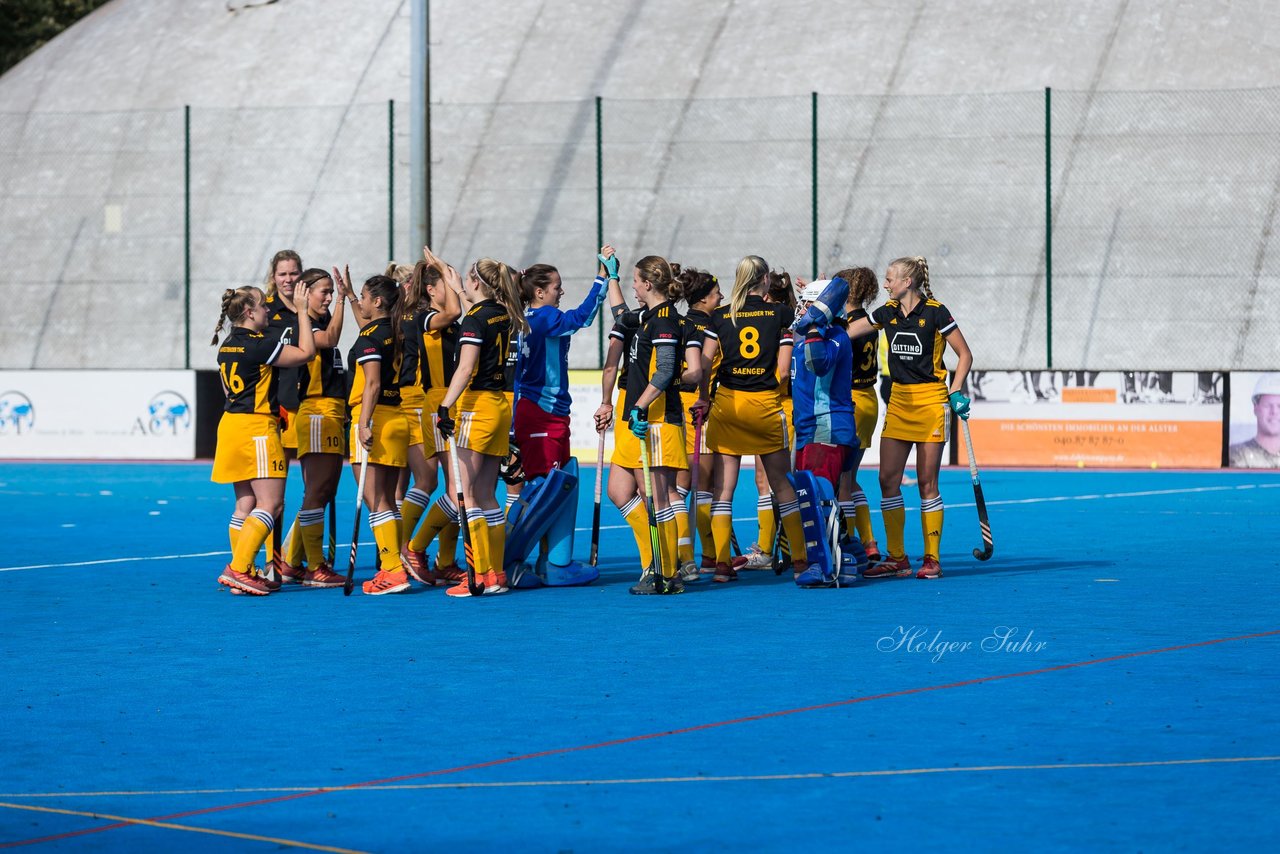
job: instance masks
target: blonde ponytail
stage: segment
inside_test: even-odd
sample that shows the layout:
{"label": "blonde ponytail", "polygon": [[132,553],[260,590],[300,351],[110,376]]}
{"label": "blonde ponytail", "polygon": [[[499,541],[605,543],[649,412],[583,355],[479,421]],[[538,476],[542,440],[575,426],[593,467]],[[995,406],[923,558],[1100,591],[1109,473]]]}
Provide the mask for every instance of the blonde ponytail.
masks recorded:
{"label": "blonde ponytail", "polygon": [[769,269],[767,262],[759,256],[746,256],[739,263],[737,267],[730,302],[730,319],[733,324],[737,326],[737,315],[743,308],[748,297],[758,284],[767,276]]}
{"label": "blonde ponytail", "polygon": [[917,287],[924,295],[926,299],[931,300],[935,299],[931,290],[930,283],[929,269],[927,261],[923,256],[902,257],[893,261],[890,266],[901,266],[911,280],[913,287]]}

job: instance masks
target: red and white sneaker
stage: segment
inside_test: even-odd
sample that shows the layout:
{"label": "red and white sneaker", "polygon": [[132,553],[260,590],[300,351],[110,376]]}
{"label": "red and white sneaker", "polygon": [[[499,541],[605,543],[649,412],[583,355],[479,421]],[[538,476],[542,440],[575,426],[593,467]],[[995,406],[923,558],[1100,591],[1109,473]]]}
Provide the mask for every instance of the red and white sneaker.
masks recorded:
{"label": "red and white sneaker", "polygon": [[[504,571],[491,571],[490,572],[477,574],[477,583],[484,586],[483,595],[494,595],[508,592],[507,579]],[[464,572],[462,580],[455,586],[448,589],[445,593],[451,597],[460,598],[473,596]]]}
{"label": "red and white sneaker", "polygon": [[436,577],[428,567],[425,551],[413,551],[407,543],[401,547],[400,553],[403,565],[409,576],[420,583],[432,587],[436,585]]}
{"label": "red and white sneaker", "polygon": [[373,579],[363,582],[362,589],[366,595],[383,595],[403,592],[409,589],[410,585],[407,573],[401,568],[394,571],[379,570]]}
{"label": "red and white sneaker", "polygon": [[303,584],[307,571],[305,566],[295,566],[282,559],[272,562],[279,577],[280,582],[292,584]]}
{"label": "red and white sneaker", "polygon": [[722,563],[718,563],[713,578],[713,582],[722,583],[737,581],[739,577],[737,568]]}
{"label": "red and white sneaker", "polygon": [[873,565],[881,562],[883,559],[877,544],[873,539],[869,539],[862,542],[868,561],[868,565]]}
{"label": "red and white sneaker", "polygon": [[455,584],[466,579],[466,573],[462,568],[455,564],[441,566],[437,560],[434,568],[433,573],[438,582],[449,583]]}
{"label": "red and white sneaker", "polygon": [[918,579],[934,579],[942,577],[942,571],[939,563],[937,559],[931,555],[925,555],[920,569],[916,572],[915,577]]}
{"label": "red and white sneaker", "polygon": [[863,573],[863,578],[869,579],[903,577],[912,575],[912,568],[908,557],[904,555],[897,558],[890,556],[874,566],[869,566]]}
{"label": "red and white sneaker", "polygon": [[252,570],[248,572],[241,572],[234,569],[228,564],[217,579],[219,584],[229,587],[232,591],[250,595],[266,596],[271,592],[263,581]]}
{"label": "red and white sneaker", "polygon": [[314,569],[306,572],[302,584],[309,587],[328,588],[343,587],[345,583],[345,576],[334,572],[328,562],[323,562]]}

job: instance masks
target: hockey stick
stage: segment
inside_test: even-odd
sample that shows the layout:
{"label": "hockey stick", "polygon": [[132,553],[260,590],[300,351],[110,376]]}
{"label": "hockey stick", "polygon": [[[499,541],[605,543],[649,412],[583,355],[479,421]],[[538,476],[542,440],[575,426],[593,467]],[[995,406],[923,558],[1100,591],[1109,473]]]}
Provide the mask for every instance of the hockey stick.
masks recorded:
{"label": "hockey stick", "polygon": [[455,439],[450,435],[448,439],[448,446],[452,475],[455,482],[455,498],[459,515],[459,525],[463,536],[464,556],[468,589],[472,596],[481,596],[485,591],[485,585],[477,580],[477,576],[464,496],[460,476],[460,471]]}
{"label": "hockey stick", "polygon": [[363,457],[357,493],[357,502],[350,552],[348,570],[343,589],[345,596],[350,596],[353,589],[361,517],[364,507],[364,492],[369,465],[368,456],[361,445],[356,448],[357,455]]}
{"label": "hockey stick", "polygon": [[[701,455],[701,447],[703,430],[702,419],[698,415],[694,415],[694,448],[691,471],[690,488],[689,492],[692,497],[692,506],[690,524],[690,532],[697,532],[698,496]],[[705,543],[702,548],[705,554]],[[693,542],[692,533],[690,542]]]}
{"label": "hockey stick", "polygon": [[983,549],[973,549],[973,556],[980,561],[986,561],[992,556],[994,548],[990,525],[972,444],[969,426],[966,419],[961,419],[961,423],[964,434],[969,466],[974,492],[983,543]]}
{"label": "hockey stick", "polygon": [[598,566],[598,555],[601,509],[602,485],[604,477],[603,467],[604,459],[605,433],[600,430],[599,435],[595,484],[594,489],[594,503],[592,527],[592,535],[589,564],[593,567]]}
{"label": "hockey stick", "polygon": [[337,522],[336,515],[337,511],[336,490],[328,503],[328,537],[327,558],[331,567],[336,559],[336,526]]}
{"label": "hockey stick", "polygon": [[653,574],[655,594],[665,594],[665,580],[662,575],[661,569],[660,538],[656,520],[654,491],[648,444],[648,435],[640,439],[642,467],[646,488],[646,504],[647,516],[651,539],[652,557],[650,569]]}

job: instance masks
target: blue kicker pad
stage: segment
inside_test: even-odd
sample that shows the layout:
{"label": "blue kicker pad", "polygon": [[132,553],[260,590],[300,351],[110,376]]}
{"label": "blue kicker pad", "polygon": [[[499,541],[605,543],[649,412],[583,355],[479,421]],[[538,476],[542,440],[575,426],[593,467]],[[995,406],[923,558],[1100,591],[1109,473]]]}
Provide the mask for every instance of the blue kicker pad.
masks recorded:
{"label": "blue kicker pad", "polygon": [[809,568],[796,579],[797,586],[808,587],[822,587],[835,585],[840,555],[833,557],[828,527],[830,514],[836,512],[835,498],[832,486],[827,480],[809,471],[795,471],[786,475],[797,493],[806,551],[805,558]]}
{"label": "blue kicker pad", "polygon": [[[504,558],[504,569],[516,587],[535,587],[544,585],[541,576],[529,569],[526,560],[531,553],[564,516],[568,515],[571,529],[575,512],[578,481],[578,468],[576,458],[571,458],[565,467],[553,470],[547,475],[538,477],[527,483],[508,512]],[[576,579],[569,583],[582,584],[594,579]]]}

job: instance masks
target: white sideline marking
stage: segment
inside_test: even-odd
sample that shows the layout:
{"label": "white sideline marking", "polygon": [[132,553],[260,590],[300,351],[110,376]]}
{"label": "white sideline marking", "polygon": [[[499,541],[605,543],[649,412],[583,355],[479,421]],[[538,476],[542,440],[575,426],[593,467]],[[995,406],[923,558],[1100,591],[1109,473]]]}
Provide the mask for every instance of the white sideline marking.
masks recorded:
{"label": "white sideline marking", "polygon": [[[1054,496],[1034,498],[987,501],[987,506],[1006,506],[1071,501],[1099,500],[1160,495],[1191,494],[1208,492],[1280,488],[1280,483],[1269,484],[1245,484],[1232,486],[1191,487],[1179,489],[1153,490],[1092,494],[1073,496]],[[1,572],[102,565],[143,561],[179,560],[230,555],[228,550],[196,553],[140,557],[131,557],[7,567],[0,567]],[[628,525],[602,525],[600,531],[629,529]],[[975,507],[974,503],[947,503],[950,508]],[[756,521],[756,516],[733,518],[735,523]],[[590,533],[591,527],[576,527],[574,531]],[[338,543],[337,548],[350,549],[350,543]],[[917,507],[907,506],[906,511],[915,511]],[[879,513],[879,508],[872,508],[872,513]]]}

